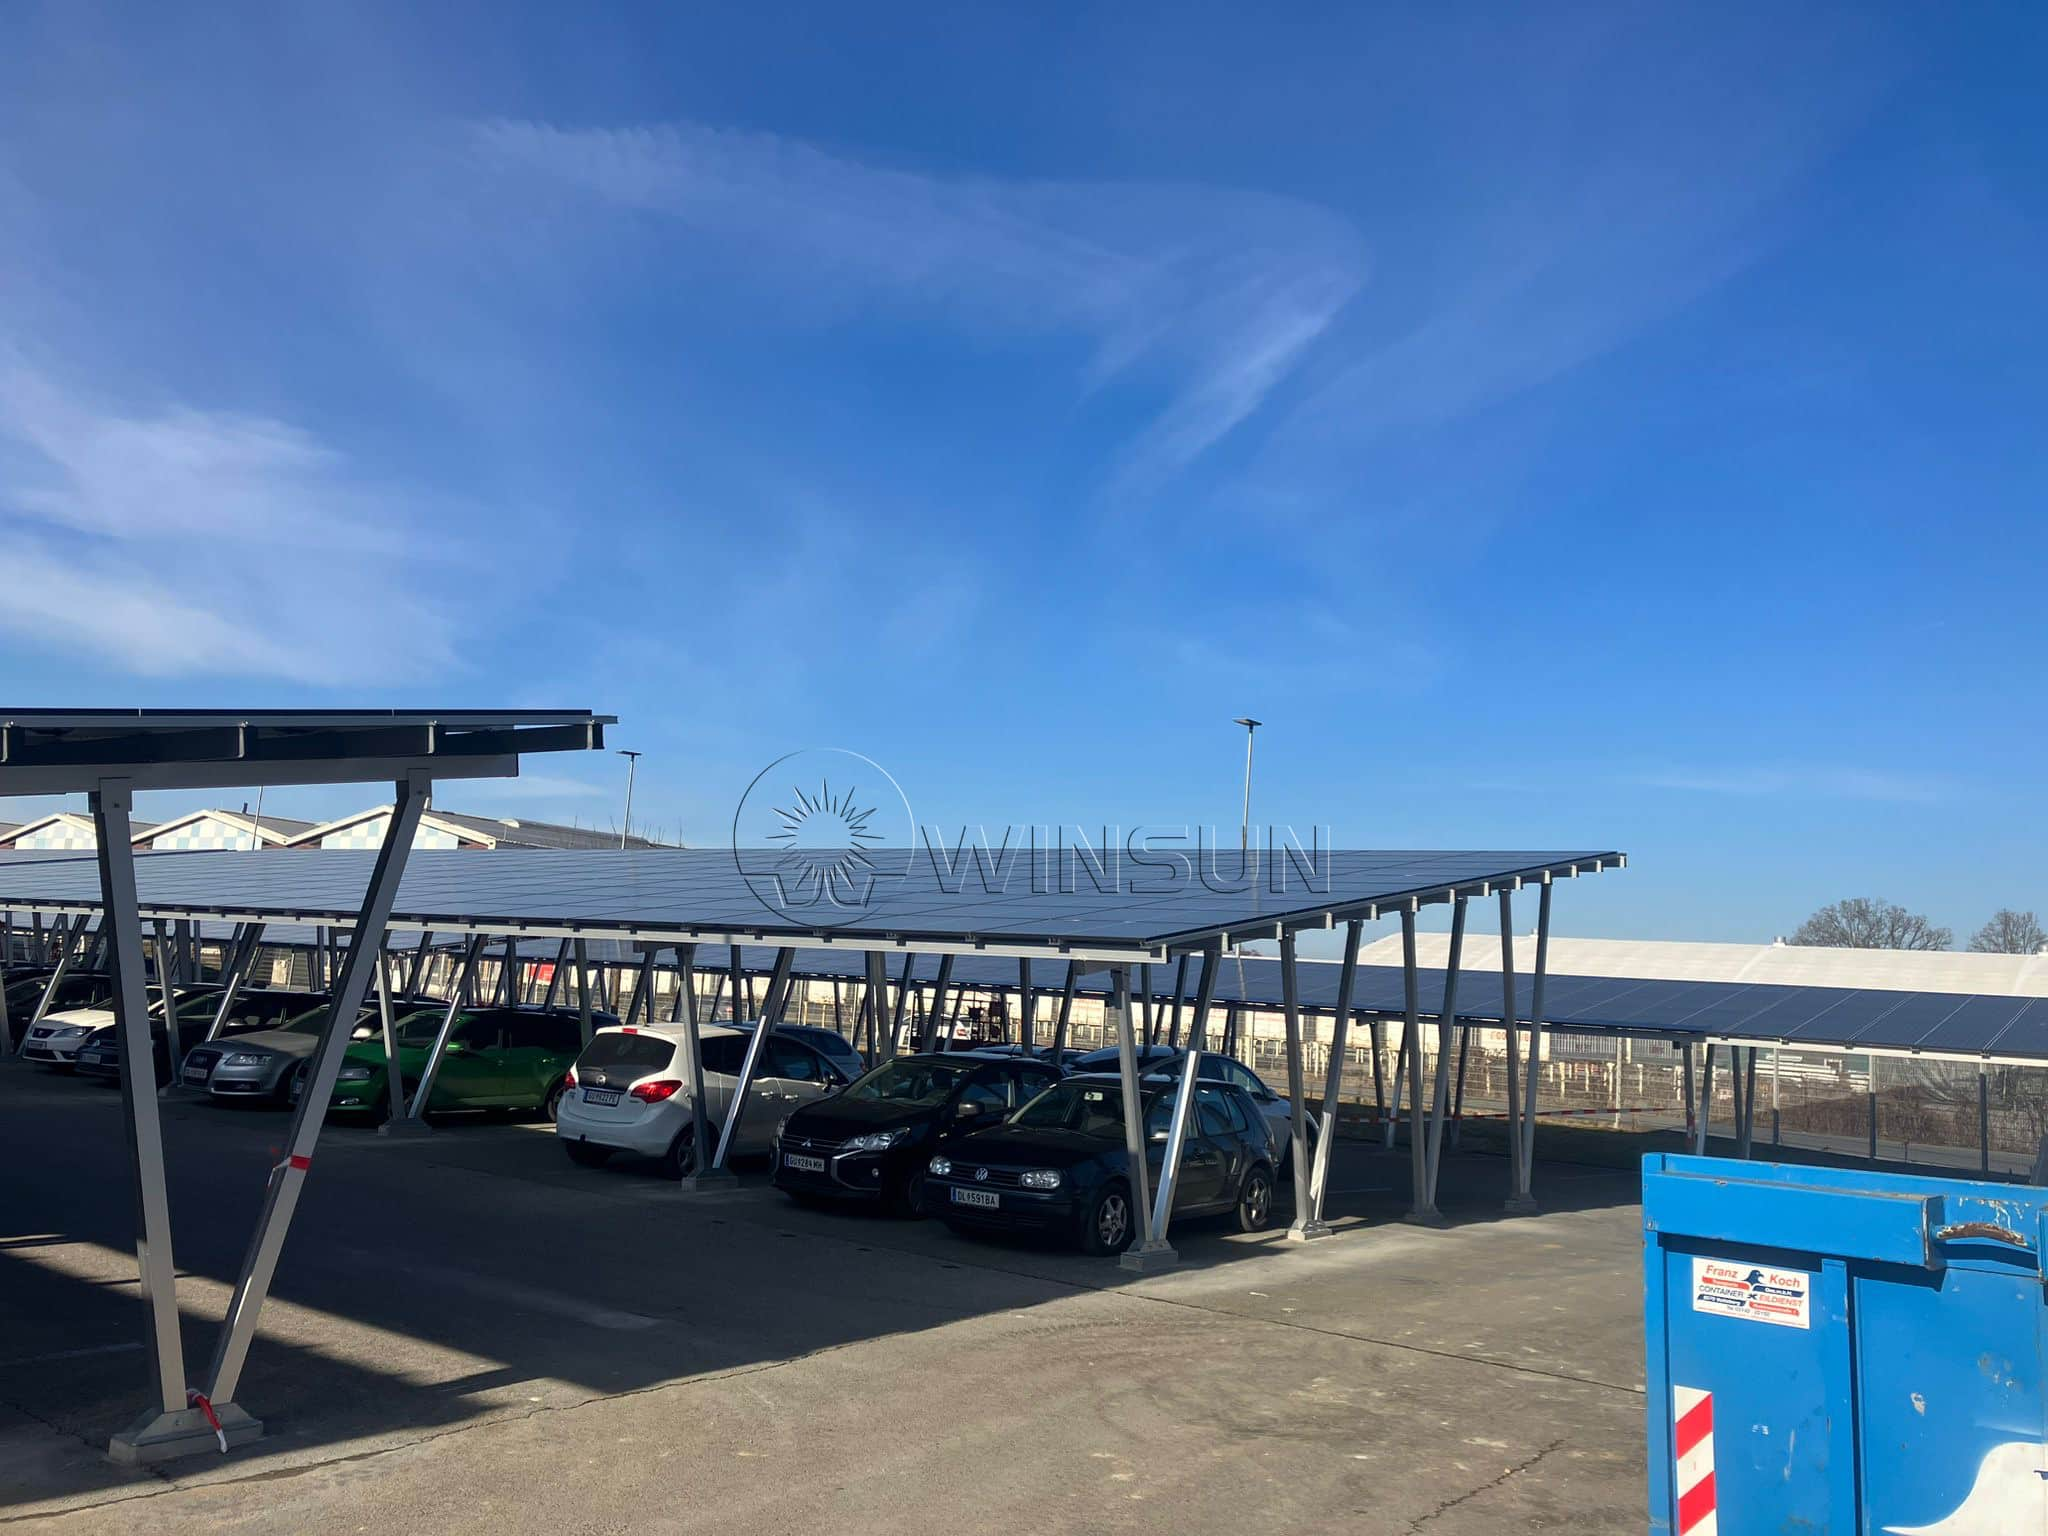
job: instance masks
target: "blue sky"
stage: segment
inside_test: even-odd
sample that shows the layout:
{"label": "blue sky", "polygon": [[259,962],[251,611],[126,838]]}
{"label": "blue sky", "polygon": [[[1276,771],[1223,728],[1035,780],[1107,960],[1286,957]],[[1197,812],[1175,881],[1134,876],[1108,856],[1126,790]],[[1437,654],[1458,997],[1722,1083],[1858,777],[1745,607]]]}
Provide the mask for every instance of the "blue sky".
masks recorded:
{"label": "blue sky", "polygon": [[[1255,816],[1331,828],[1344,846],[1617,846],[1635,867],[1566,893],[1563,932],[1765,939],[1835,896],[1882,894],[1966,932],[1998,905],[2048,907],[2041,762],[2048,227],[2043,14],[2031,7],[1375,7],[1279,21],[1226,7],[941,9],[249,5],[187,8],[12,5],[0,29],[0,688],[14,704],[587,705],[621,715],[615,743],[642,748],[640,816],[693,841],[720,841],[753,774],[792,748],[845,746],[887,765],[924,823],[1235,824],[1244,712],[1263,717]],[[590,822],[616,817],[622,763],[551,761],[520,785],[450,791],[449,805]],[[342,790],[273,795],[277,810],[322,816],[362,798]]]}

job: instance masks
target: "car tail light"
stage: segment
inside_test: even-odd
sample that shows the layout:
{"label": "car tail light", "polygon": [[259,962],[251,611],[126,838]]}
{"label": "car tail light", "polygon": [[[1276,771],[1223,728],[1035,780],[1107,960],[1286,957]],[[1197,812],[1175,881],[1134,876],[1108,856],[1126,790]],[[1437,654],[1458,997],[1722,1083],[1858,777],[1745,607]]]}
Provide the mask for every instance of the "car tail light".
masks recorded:
{"label": "car tail light", "polygon": [[578,1079],[573,1066],[568,1071],[565,1081],[565,1089],[575,1089],[578,1085]]}
{"label": "car tail light", "polygon": [[631,1097],[649,1104],[658,1103],[669,1099],[683,1087],[681,1079],[658,1079],[634,1085],[629,1091]]}

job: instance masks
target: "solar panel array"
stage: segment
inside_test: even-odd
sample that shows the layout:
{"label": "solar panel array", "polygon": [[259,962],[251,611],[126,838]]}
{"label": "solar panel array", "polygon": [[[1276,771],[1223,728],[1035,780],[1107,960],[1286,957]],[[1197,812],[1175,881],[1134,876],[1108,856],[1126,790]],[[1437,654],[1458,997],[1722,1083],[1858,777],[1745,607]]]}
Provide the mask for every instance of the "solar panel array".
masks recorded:
{"label": "solar panel array", "polygon": [[[1297,856],[1171,855],[1105,867],[1073,850],[1008,850],[996,860],[969,858],[952,866],[926,854],[869,855],[879,874],[859,904],[831,907],[785,902],[729,850],[498,850],[486,854],[414,850],[393,908],[393,925],[506,930],[571,926],[594,935],[703,933],[898,945],[965,943],[995,948],[1138,953],[1224,934],[1259,936],[1330,913],[1445,899],[1449,892],[1618,867],[1623,857],[1614,851],[1319,852],[1306,864]],[[201,853],[150,855],[137,858],[138,894],[145,911],[214,916],[267,916],[313,922],[346,921],[360,902],[374,854],[324,849],[317,853]],[[15,856],[0,860],[0,905],[93,905],[99,900],[97,866],[87,857]]]}
{"label": "solar panel array", "polygon": [[[1664,1039],[1725,1040],[1830,1050],[1872,1050],[2048,1061],[2048,998],[1932,993],[1678,980],[1552,975],[1545,983],[1544,1023],[1551,1028],[1582,1033],[1639,1035]],[[1219,968],[1214,994],[1217,1005],[1239,1002],[1270,1011],[1282,1007],[1281,965],[1275,959],[1226,957]],[[1405,981],[1401,967],[1359,966],[1354,980],[1353,1007],[1358,1013],[1397,1017],[1405,1010]],[[1504,1011],[1500,972],[1461,971],[1457,1002],[1459,1019],[1478,1024],[1498,1024]],[[1019,981],[1018,960],[960,955],[951,969],[952,986],[1015,992]],[[1296,967],[1302,1008],[1326,1015],[1336,1008],[1341,966],[1304,960]],[[864,979],[863,960],[859,954],[809,950],[797,956],[794,974],[815,979]],[[1421,1015],[1434,1021],[1442,1004],[1445,974],[1441,968],[1417,972]],[[1064,963],[1032,961],[1031,982],[1044,994],[1058,993],[1065,979]],[[1520,970],[1515,979],[1516,1017],[1526,1023],[1534,1006],[1533,976]],[[1098,969],[1081,975],[1076,995],[1099,998],[1110,994],[1109,972]],[[768,973],[775,957],[772,947],[742,947],[743,966],[751,973]],[[725,971],[729,953],[723,946],[699,945],[694,961],[702,970]],[[937,979],[938,956],[912,956],[911,979],[928,985]],[[1176,966],[1154,966],[1151,981],[1156,998],[1171,1000]],[[1185,996],[1191,1006],[1203,964],[1198,956],[1190,965]],[[888,966],[892,984],[902,978],[902,959]]]}

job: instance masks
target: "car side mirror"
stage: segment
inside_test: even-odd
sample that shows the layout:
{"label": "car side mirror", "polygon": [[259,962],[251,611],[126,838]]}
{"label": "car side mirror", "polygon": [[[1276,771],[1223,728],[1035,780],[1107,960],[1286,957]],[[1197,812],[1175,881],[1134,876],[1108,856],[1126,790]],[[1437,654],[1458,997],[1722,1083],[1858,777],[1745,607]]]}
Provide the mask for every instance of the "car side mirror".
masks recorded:
{"label": "car side mirror", "polygon": [[978,1101],[964,1100],[955,1105],[955,1118],[964,1119],[977,1117],[985,1113],[985,1106]]}
{"label": "car side mirror", "polygon": [[1155,1143],[1166,1143],[1170,1138],[1170,1131],[1163,1129],[1150,1132],[1150,1140]]}

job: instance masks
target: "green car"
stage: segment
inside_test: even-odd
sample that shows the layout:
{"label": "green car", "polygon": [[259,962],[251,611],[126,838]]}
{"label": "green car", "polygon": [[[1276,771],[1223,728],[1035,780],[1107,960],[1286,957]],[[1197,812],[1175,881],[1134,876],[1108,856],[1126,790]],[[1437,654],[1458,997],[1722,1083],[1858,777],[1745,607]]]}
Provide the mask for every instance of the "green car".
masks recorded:
{"label": "green car", "polygon": [[[552,1121],[570,1069],[584,1044],[576,1010],[534,1006],[465,1008],[457,1012],[427,1110],[535,1110]],[[342,1114],[387,1113],[387,1063],[381,1037],[353,1042],[346,1050],[331,1101],[332,1111]],[[401,1069],[408,1098],[416,1091],[446,1012],[429,1008],[396,1021]],[[609,1014],[593,1013],[593,1030],[620,1022]]]}

